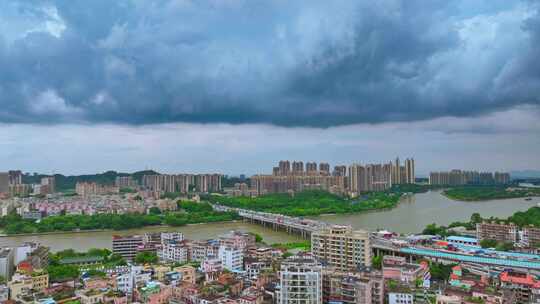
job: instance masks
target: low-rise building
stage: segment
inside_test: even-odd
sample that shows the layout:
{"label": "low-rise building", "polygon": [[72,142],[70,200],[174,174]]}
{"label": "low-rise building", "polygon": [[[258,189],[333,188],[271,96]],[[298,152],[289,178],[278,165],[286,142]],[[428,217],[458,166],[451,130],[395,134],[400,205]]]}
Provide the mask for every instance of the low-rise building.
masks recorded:
{"label": "low-rise building", "polygon": [[187,282],[191,284],[195,284],[196,280],[196,269],[192,266],[188,265],[184,265],[182,266],[176,267],[172,270],[180,273],[182,277],[182,281]]}
{"label": "low-rise building", "polygon": [[410,292],[388,292],[388,303],[391,304],[413,304],[414,302],[414,295]]}
{"label": "low-rise building", "polygon": [[382,267],[383,277],[386,279],[391,279],[399,281],[405,284],[415,284],[416,280],[422,279],[424,275],[429,269],[429,265],[425,262],[418,264],[407,263],[406,258],[402,257],[390,256],[384,256],[382,260]]}
{"label": "low-rise building", "polygon": [[103,303],[104,301],[105,295],[105,291],[100,290],[96,289],[92,289],[88,290],[82,290],[79,294],[79,296],[81,304],[94,304]]}
{"label": "low-rise building", "polygon": [[172,287],[158,282],[150,281],[146,282],[145,286],[137,289],[135,295],[135,300],[143,303],[154,304],[164,304],[168,302],[172,295]]}
{"label": "low-rise building", "polygon": [[483,222],[483,223],[476,223],[477,237],[479,241],[487,239],[491,240],[495,240],[499,242],[509,242],[513,243],[517,242],[518,234],[518,229],[516,225],[512,224],[503,224]]}
{"label": "low-rise building", "polygon": [[189,251],[185,241],[176,242],[170,241],[172,242],[163,242],[160,249],[157,252],[158,257],[161,261],[168,262],[184,263],[188,261],[188,255]]}
{"label": "low-rise building", "polygon": [[15,300],[21,299],[25,296],[29,295],[33,286],[33,281],[31,277],[26,275],[17,275],[12,278],[12,280],[8,282],[8,286],[10,291],[10,299]]}
{"label": "low-rise building", "polygon": [[138,247],[143,245],[143,237],[139,235],[125,236],[114,235],[112,238],[112,252],[121,256],[128,261],[132,261],[136,256]]}
{"label": "low-rise building", "polygon": [[218,256],[222,263],[223,267],[231,271],[239,271],[243,270],[243,261],[244,251],[238,247],[220,246]]}
{"label": "low-rise building", "polygon": [[540,281],[535,277],[531,274],[514,271],[505,271],[500,274],[499,279],[501,287],[505,289],[513,291],[515,297],[516,303],[532,303],[535,299],[536,295],[533,291],[540,290]]}
{"label": "low-rise building", "polygon": [[252,233],[248,233],[239,231],[231,231],[226,234],[219,237],[219,244],[221,248],[221,246],[238,248],[242,250],[242,251],[246,251],[250,248],[255,246],[255,237]]}
{"label": "low-rise building", "polygon": [[205,275],[205,279],[208,283],[209,282],[216,280],[223,270],[223,265],[221,259],[215,258],[209,258],[211,259],[206,259],[202,262],[201,267],[202,270]]}
{"label": "low-rise building", "polygon": [[0,303],[3,303],[9,299],[9,287],[5,284],[0,284]]}
{"label": "low-rise building", "polygon": [[533,247],[537,247],[540,243],[540,228],[535,227],[531,226],[524,226],[522,230],[522,241],[526,246]]}

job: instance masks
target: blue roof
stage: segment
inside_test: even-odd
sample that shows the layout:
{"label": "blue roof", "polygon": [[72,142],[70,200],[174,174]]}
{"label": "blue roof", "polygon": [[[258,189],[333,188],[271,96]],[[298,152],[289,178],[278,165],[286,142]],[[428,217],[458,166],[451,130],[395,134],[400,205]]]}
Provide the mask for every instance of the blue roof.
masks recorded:
{"label": "blue roof", "polygon": [[457,254],[426,249],[408,248],[401,248],[400,252],[411,254],[427,256],[440,258],[459,261],[462,262],[468,262],[486,264],[492,265],[513,267],[531,269],[540,269],[540,262],[536,261],[523,261],[498,258],[475,256]]}
{"label": "blue roof", "polygon": [[476,243],[479,241],[475,238],[470,237],[454,236],[450,236],[446,238],[448,239],[446,240],[451,241],[455,241],[468,242],[472,242]]}
{"label": "blue roof", "polygon": [[56,301],[52,298],[45,298],[43,299],[39,299],[37,302],[40,304],[56,304]]}
{"label": "blue roof", "polygon": [[492,254],[496,254],[500,256],[505,256],[518,258],[531,259],[536,259],[540,260],[540,255],[516,252],[504,251],[498,251],[489,249],[470,246],[458,244],[457,247],[462,250],[471,251],[480,251],[486,253]]}

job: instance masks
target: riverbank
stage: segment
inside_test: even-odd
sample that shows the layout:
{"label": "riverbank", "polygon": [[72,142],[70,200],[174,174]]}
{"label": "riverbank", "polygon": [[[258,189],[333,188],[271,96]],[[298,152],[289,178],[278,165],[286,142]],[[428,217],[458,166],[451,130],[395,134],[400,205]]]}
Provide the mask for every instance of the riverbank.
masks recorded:
{"label": "riverbank", "polygon": [[379,192],[374,192],[362,195],[358,198],[352,200],[327,192],[314,190],[292,194],[271,194],[253,198],[245,197],[234,197],[212,196],[209,198],[211,202],[229,207],[245,209],[299,217],[304,216],[318,216],[326,214],[351,214],[374,210],[381,210],[395,208],[404,193],[391,191]]}
{"label": "riverbank", "polygon": [[[475,202],[453,201],[444,196],[438,191],[429,191],[429,192],[405,196],[401,198],[395,208],[390,209],[349,214],[326,214],[322,216],[310,216],[310,218],[333,224],[350,225],[355,229],[364,229],[372,231],[383,229],[403,233],[419,233],[429,224],[434,223],[447,226],[453,222],[468,221],[473,213],[478,213],[485,217],[507,218],[519,211],[525,211],[532,207],[536,206],[536,202],[519,199],[498,200]],[[0,238],[0,246],[14,247],[27,242],[35,242],[50,247],[52,252],[73,248],[77,251],[86,251],[92,248],[112,248],[112,235],[131,235],[167,231],[175,231],[182,232],[188,239],[201,240],[214,238],[230,230],[237,230],[258,233],[268,244],[277,243],[287,243],[303,241],[298,235],[290,235],[283,231],[277,231],[244,221],[238,220],[203,224],[191,224],[178,227],[163,225],[124,230],[109,230],[96,232],[80,231],[83,233],[75,232],[67,232],[48,234],[7,236]]]}
{"label": "riverbank", "polygon": [[119,235],[123,236],[134,235],[141,235],[145,233],[174,232],[182,232],[187,239],[202,240],[213,239],[227,232],[234,230],[257,233],[262,236],[265,242],[269,244],[280,243],[298,242],[303,239],[296,235],[290,235],[283,231],[276,231],[269,229],[257,224],[237,220],[237,221],[215,223],[187,225],[179,227],[167,226],[152,226],[141,228],[117,231],[111,230],[104,231],[79,233],[75,232],[70,233],[31,235],[23,235],[0,237],[0,247],[15,247],[27,242],[35,242],[51,248],[51,252],[55,252],[67,249],[73,249],[77,251],[86,251],[93,248],[112,248],[112,235]]}
{"label": "riverbank", "polygon": [[535,201],[526,201],[520,198],[470,202],[452,200],[441,194],[441,191],[427,191],[429,192],[405,196],[401,199],[395,208],[384,210],[376,210],[351,214],[342,214],[310,216],[308,218],[333,224],[350,225],[355,229],[378,230],[387,230],[402,233],[420,233],[428,224],[448,225],[454,222],[468,221],[473,213],[479,213],[486,217],[506,218],[519,211],[525,211],[537,205]]}
{"label": "riverbank", "polygon": [[466,201],[471,202],[476,201],[499,200],[504,199],[527,198],[540,197],[540,189],[530,188],[512,188],[492,186],[480,186],[476,187],[470,186],[464,187],[456,187],[448,189],[442,191],[442,194],[450,199],[460,201]]}
{"label": "riverbank", "polygon": [[[12,237],[27,236],[38,236],[55,235],[78,234],[90,233],[105,232],[116,232],[120,233],[131,229],[120,230],[108,229],[95,229],[91,230],[58,231],[35,233],[10,234],[5,234],[0,231],[0,238]],[[149,226],[144,226],[136,229],[150,229],[169,228],[174,229],[172,228],[177,228],[180,226],[162,225],[153,225]],[[233,223],[242,222],[242,220],[231,220],[229,221],[210,222],[213,224],[218,224]],[[209,224],[210,223],[194,223],[192,224],[187,224],[183,226],[197,226]]]}
{"label": "riverbank", "polygon": [[176,227],[191,224],[221,222],[241,219],[236,212],[218,212],[213,210],[212,206],[208,203],[179,202],[179,211],[174,212],[147,214],[105,214],[83,215],[63,215],[46,217],[38,221],[22,219],[19,215],[13,214],[0,218],[0,227],[6,235],[16,235],[40,233],[112,230],[116,231],[153,226],[167,225]]}

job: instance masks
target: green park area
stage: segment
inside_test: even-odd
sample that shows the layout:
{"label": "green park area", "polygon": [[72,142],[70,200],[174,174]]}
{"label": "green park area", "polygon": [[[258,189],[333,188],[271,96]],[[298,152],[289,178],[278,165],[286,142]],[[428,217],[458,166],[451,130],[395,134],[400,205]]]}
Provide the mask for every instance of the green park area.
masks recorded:
{"label": "green park area", "polygon": [[0,218],[0,229],[7,234],[26,234],[33,233],[64,232],[84,230],[121,230],[139,228],[146,226],[164,225],[181,226],[191,224],[229,221],[239,219],[239,215],[234,212],[218,212],[214,211],[208,202],[198,203],[187,201],[180,201],[178,211],[172,212],[162,213],[156,208],[151,208],[150,214],[106,214],[84,215],[63,215],[46,217],[39,221],[22,219],[18,214],[12,214]]}
{"label": "green park area", "polygon": [[354,199],[349,199],[323,191],[305,191],[294,194],[271,194],[253,198],[247,197],[235,197],[213,196],[209,198],[211,202],[231,207],[254,210],[257,211],[275,213],[293,216],[311,216],[325,214],[329,214],[352,213],[373,210],[392,208],[396,206],[402,193],[393,191],[383,192],[376,192],[368,193]]}
{"label": "green park area", "polygon": [[462,187],[455,187],[444,190],[443,194],[449,198],[454,200],[467,201],[476,201],[500,199],[519,198],[523,198],[536,196],[540,196],[540,188],[522,188],[516,187],[494,186],[464,186]]}

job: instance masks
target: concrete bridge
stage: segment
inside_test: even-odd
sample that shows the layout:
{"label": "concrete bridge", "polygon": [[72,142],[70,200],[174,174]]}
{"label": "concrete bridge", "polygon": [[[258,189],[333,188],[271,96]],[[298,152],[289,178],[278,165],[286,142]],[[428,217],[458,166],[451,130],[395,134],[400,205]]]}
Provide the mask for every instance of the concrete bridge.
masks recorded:
{"label": "concrete bridge", "polygon": [[215,211],[232,211],[236,212],[246,221],[252,223],[256,223],[274,230],[283,230],[290,234],[297,234],[304,238],[309,239],[312,232],[320,230],[330,226],[330,224],[324,222],[308,219],[294,217],[278,214],[269,213],[229,207],[221,205],[214,204],[213,207]]}

